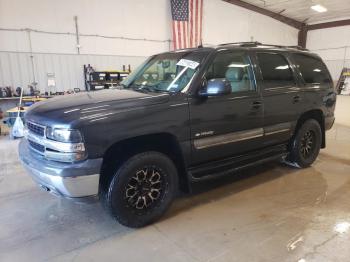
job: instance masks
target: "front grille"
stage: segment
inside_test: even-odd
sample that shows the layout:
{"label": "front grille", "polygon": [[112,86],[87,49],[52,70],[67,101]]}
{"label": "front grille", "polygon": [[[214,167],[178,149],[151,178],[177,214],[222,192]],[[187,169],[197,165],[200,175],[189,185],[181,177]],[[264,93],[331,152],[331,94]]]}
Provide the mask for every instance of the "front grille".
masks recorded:
{"label": "front grille", "polygon": [[26,124],[29,131],[39,136],[44,136],[45,132],[45,128],[44,127],[39,125],[32,122],[27,121],[27,123]]}
{"label": "front grille", "polygon": [[45,151],[45,147],[42,145],[30,140],[28,140],[29,143],[31,148],[33,148],[33,149],[42,153],[46,152]]}

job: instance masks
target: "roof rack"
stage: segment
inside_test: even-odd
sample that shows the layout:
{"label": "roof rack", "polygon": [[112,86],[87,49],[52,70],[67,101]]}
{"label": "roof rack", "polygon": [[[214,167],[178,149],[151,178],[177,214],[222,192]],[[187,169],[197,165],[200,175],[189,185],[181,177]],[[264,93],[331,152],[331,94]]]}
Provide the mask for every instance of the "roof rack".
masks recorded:
{"label": "roof rack", "polygon": [[250,41],[246,42],[238,42],[226,43],[218,45],[218,46],[233,45],[248,46],[253,46],[262,45],[262,43],[255,41],[253,42]]}
{"label": "roof rack", "polygon": [[287,48],[291,48],[305,51],[309,51],[309,49],[305,48],[301,47],[303,46],[295,45],[297,46],[286,46]]}
{"label": "roof rack", "polygon": [[264,46],[280,48],[288,48],[301,50],[306,51],[310,51],[307,49],[297,45],[295,46],[288,46],[278,45],[264,44],[260,42],[254,41],[256,42],[240,42],[226,43],[218,45],[219,46],[234,45],[238,45],[244,47],[249,47]]}

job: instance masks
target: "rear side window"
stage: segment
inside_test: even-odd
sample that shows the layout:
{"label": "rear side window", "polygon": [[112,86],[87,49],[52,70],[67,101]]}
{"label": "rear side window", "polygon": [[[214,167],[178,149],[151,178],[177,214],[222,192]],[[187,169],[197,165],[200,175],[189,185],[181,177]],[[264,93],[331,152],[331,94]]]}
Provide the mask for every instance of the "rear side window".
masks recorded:
{"label": "rear side window", "polygon": [[265,88],[282,87],[295,85],[295,81],[294,78],[293,73],[289,64],[285,57],[279,54],[267,53],[258,53],[257,55],[264,82]]}
{"label": "rear side window", "polygon": [[305,83],[310,84],[327,84],[331,83],[331,79],[328,71],[326,67],[323,63],[323,62],[318,59],[308,56],[300,54],[293,54],[293,57],[297,67]]}

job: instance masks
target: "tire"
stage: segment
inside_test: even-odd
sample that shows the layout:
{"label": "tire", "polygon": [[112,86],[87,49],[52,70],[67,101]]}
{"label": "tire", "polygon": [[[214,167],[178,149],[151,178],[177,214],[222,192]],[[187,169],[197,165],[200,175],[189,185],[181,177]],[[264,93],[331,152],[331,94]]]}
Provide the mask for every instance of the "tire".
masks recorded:
{"label": "tire", "polygon": [[154,222],[160,218],[170,206],[176,194],[178,187],[178,179],[177,170],[172,161],[164,154],[157,152],[150,151],[134,155],[124,162],[116,172],[109,185],[106,197],[107,206],[118,222],[126,226],[136,228],[145,226]]}
{"label": "tire", "polygon": [[290,154],[289,155],[288,160],[299,167],[304,168],[309,167],[316,159],[319,153],[321,147],[322,139],[322,133],[321,128],[318,122],[314,119],[310,119],[305,121],[302,125],[297,131],[291,142]]}

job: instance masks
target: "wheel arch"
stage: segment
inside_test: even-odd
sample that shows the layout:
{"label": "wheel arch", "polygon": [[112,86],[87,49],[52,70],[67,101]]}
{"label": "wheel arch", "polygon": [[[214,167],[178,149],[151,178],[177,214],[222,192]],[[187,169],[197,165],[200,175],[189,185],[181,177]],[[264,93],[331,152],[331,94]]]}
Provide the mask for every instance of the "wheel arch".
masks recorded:
{"label": "wheel arch", "polygon": [[319,109],[315,109],[304,112],[300,117],[299,117],[296,123],[294,130],[294,136],[304,122],[310,119],[315,119],[320,125],[322,133],[322,139],[321,148],[325,148],[326,144],[325,133],[325,121],[323,111]]}
{"label": "wheel arch", "polygon": [[106,188],[118,168],[124,162],[133,155],[148,151],[156,151],[165,154],[173,161],[178,172],[179,184],[179,189],[184,192],[190,192],[190,187],[184,156],[178,139],[172,133],[155,133],[151,134],[143,135],[118,141],[111,145],[105,152],[103,156],[103,161],[101,171],[100,186]]}

